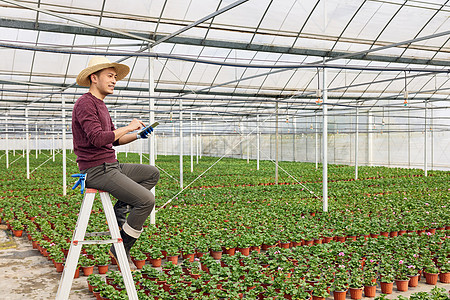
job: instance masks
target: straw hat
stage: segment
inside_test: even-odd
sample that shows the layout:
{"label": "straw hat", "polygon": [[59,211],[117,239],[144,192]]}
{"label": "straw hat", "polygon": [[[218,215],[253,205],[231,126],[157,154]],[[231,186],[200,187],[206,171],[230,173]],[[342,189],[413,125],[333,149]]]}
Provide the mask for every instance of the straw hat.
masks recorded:
{"label": "straw hat", "polygon": [[107,68],[114,68],[117,74],[117,81],[123,79],[129,72],[129,68],[127,65],[116,63],[112,63],[105,57],[100,56],[96,56],[91,58],[88,64],[88,67],[81,71],[77,77],[76,81],[79,86],[85,86],[89,87],[90,85],[89,75],[90,75],[100,70]]}

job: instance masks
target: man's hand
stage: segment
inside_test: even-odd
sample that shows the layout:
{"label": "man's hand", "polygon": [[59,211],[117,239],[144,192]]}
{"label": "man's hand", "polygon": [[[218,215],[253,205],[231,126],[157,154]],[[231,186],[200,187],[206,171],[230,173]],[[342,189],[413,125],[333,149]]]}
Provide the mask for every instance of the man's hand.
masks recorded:
{"label": "man's hand", "polygon": [[137,139],[143,138],[144,139],[148,138],[148,135],[152,133],[153,132],[153,128],[152,126],[149,126],[145,127],[137,133]]}
{"label": "man's hand", "polygon": [[144,123],[137,119],[133,119],[128,125],[127,127],[128,127],[130,132],[133,131],[140,129],[144,127],[145,127]]}

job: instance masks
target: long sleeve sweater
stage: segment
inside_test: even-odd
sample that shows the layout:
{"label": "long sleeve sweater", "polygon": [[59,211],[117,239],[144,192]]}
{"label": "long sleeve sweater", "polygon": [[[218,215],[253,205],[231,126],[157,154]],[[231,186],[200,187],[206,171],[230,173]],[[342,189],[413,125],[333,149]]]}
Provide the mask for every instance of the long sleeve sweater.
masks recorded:
{"label": "long sleeve sweater", "polygon": [[100,165],[104,163],[111,163],[117,161],[113,147],[114,140],[115,136],[114,132],[115,128],[113,124],[108,110],[104,102],[88,92],[80,97],[76,102],[73,109],[72,118],[72,127],[74,151],[77,156],[78,169],[83,170]]}

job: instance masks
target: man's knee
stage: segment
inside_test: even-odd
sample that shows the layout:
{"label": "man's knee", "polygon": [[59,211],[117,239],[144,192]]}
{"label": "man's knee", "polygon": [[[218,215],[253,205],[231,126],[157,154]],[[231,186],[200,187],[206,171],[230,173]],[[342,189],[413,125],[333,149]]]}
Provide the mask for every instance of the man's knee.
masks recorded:
{"label": "man's knee", "polygon": [[157,181],[155,182],[159,181],[160,176],[160,172],[158,168],[154,167],[152,169],[151,176],[152,180]]}
{"label": "man's knee", "polygon": [[155,198],[153,194],[151,193],[150,193],[143,199],[142,200],[142,207],[143,207],[150,211],[152,210],[155,204]]}

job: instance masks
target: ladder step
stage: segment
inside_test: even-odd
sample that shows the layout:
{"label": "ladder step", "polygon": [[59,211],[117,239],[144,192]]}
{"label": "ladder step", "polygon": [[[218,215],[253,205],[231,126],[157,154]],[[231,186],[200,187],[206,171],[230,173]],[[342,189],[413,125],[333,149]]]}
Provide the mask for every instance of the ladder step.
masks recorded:
{"label": "ladder step", "polygon": [[88,237],[99,236],[109,236],[111,235],[109,231],[105,231],[107,232],[93,232],[87,233],[84,235]]}
{"label": "ladder step", "polygon": [[77,241],[73,241],[74,244],[93,244],[115,244],[119,242],[119,239],[110,239],[108,240],[91,240]]}

